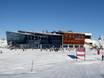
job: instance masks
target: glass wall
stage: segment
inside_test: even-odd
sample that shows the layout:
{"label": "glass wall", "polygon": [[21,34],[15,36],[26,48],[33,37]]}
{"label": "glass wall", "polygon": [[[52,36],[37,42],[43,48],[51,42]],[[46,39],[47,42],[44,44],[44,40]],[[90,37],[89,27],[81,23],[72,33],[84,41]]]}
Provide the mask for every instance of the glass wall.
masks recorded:
{"label": "glass wall", "polygon": [[33,33],[35,34],[31,33],[33,34],[28,33],[28,34],[21,32],[23,33],[17,32],[18,33],[10,32],[6,32],[8,45],[17,46],[15,47],[24,48],[45,48],[58,47],[59,48],[62,44],[62,36],[60,35],[52,35],[40,33]]}

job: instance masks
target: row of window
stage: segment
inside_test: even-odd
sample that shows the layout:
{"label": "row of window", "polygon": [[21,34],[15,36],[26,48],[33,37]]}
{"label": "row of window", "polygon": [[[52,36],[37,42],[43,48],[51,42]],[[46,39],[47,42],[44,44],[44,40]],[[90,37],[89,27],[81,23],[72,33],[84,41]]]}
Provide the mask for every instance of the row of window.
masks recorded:
{"label": "row of window", "polygon": [[[41,36],[37,35],[35,36],[29,35],[25,35],[25,39],[28,40],[48,40],[48,36]],[[60,40],[62,38],[58,36],[53,36],[55,37],[49,37],[50,39],[55,40]]]}
{"label": "row of window", "polygon": [[35,40],[46,39],[49,37],[45,36],[37,36],[25,35],[25,39],[28,40]]}
{"label": "row of window", "polygon": [[67,47],[72,48],[83,47],[83,45],[63,45],[64,48],[69,48]]}
{"label": "row of window", "polygon": [[81,35],[77,36],[73,35],[74,36],[70,35],[64,35],[65,38],[85,38],[85,36]]}
{"label": "row of window", "polygon": [[80,44],[84,44],[84,40],[64,40],[64,43],[68,44],[72,43],[75,44],[73,43]]}

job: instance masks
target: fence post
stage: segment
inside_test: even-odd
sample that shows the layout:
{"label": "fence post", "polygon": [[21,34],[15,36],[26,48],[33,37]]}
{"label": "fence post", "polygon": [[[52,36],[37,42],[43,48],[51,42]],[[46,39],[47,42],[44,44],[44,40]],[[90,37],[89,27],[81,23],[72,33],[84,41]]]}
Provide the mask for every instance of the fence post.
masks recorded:
{"label": "fence post", "polygon": [[34,62],[32,59],[31,68],[31,72],[33,72]]}

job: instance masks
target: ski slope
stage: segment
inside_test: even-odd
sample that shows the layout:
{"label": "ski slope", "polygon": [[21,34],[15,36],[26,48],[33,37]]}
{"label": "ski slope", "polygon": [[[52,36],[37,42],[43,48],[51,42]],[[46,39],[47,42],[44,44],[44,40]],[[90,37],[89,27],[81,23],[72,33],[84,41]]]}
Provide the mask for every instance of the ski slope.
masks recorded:
{"label": "ski slope", "polygon": [[39,49],[28,49],[24,51],[22,49],[12,50],[7,49],[3,48],[0,49],[3,53],[0,54],[0,78],[104,78],[104,69],[103,71],[104,66],[104,62],[101,61],[101,56],[96,54],[96,50],[93,50],[87,49],[86,54],[86,60],[77,60],[69,57],[68,55],[76,55],[75,50],[71,51],[70,52],[66,50],[62,51],[55,52],[53,51],[50,52],[48,49],[48,51],[44,50],[40,51]]}

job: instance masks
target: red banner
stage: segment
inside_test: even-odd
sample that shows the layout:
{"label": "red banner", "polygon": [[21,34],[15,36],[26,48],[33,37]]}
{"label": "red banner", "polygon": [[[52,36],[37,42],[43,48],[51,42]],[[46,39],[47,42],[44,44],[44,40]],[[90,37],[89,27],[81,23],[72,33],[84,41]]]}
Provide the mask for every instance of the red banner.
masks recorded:
{"label": "red banner", "polygon": [[81,59],[85,60],[85,48],[84,47],[80,47],[76,49],[76,51],[77,59]]}

